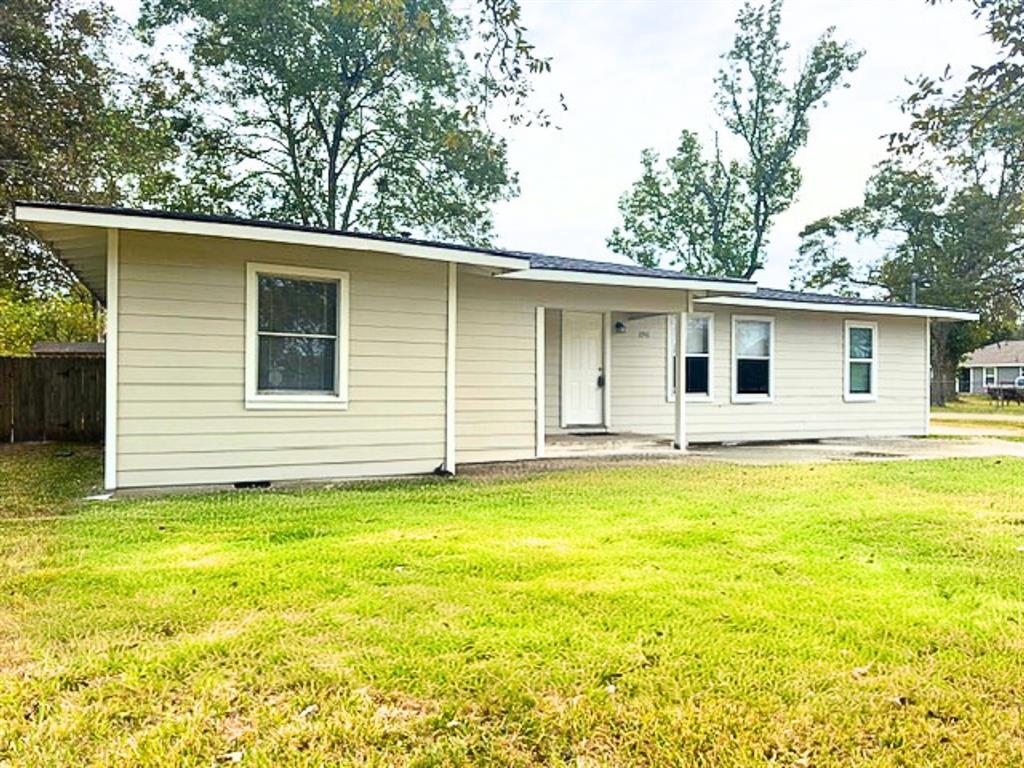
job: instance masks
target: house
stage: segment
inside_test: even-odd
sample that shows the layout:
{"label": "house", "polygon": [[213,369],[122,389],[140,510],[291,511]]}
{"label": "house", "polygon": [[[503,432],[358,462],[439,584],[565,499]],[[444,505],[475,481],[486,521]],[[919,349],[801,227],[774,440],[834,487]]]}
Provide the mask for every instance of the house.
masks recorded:
{"label": "house", "polygon": [[1024,375],[1024,340],[1010,340],[991,344],[974,351],[966,357],[959,371],[957,379],[957,392],[977,394],[986,392],[988,388],[1012,386],[1017,378]]}
{"label": "house", "polygon": [[684,450],[688,443],[926,434],[928,427],[929,323],[977,319],[973,312],[758,288],[750,281],[490,249],[256,221],[74,205],[20,203],[14,214],[52,247],[108,308],[105,479],[107,488],[397,475],[446,471],[465,463],[520,460],[555,454],[582,433],[607,431],[643,436],[664,450]]}

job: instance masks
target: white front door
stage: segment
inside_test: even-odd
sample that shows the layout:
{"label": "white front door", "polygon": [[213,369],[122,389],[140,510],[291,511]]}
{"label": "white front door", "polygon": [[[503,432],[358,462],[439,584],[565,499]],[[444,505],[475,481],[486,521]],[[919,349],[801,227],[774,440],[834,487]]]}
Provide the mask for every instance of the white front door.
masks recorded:
{"label": "white front door", "polygon": [[562,385],[562,426],[594,426],[603,424],[603,316],[599,313],[562,311],[562,363],[561,367]]}

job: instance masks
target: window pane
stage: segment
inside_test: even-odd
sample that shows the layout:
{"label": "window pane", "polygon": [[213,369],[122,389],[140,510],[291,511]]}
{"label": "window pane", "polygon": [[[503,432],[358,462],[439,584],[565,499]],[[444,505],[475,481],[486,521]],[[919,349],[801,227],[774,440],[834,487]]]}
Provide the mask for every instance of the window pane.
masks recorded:
{"label": "window pane", "polygon": [[769,394],[769,371],[770,363],[766,360],[737,360],[737,394]]}
{"label": "window pane", "polygon": [[258,300],[259,330],[284,333],[337,335],[337,302],[338,284],[334,282],[298,279],[271,275],[259,275],[259,295]]}
{"label": "window pane", "polygon": [[709,359],[706,357],[687,357],[685,362],[686,364],[686,392],[692,394],[709,394]]}
{"label": "window pane", "polygon": [[850,337],[850,359],[871,359],[873,356],[873,333],[871,328],[863,328],[853,327],[849,329]]}
{"label": "window pane", "polygon": [[770,353],[770,323],[763,321],[736,321],[736,331],[737,357],[768,357]]}
{"label": "window pane", "polygon": [[689,354],[707,354],[709,351],[709,319],[705,317],[695,317],[689,316],[687,322],[687,328],[686,351]]}
{"label": "window pane", "polygon": [[335,341],[330,339],[271,336],[259,336],[258,391],[297,391],[335,393]]}
{"label": "window pane", "polygon": [[850,362],[850,394],[871,394],[871,363],[859,362]]}

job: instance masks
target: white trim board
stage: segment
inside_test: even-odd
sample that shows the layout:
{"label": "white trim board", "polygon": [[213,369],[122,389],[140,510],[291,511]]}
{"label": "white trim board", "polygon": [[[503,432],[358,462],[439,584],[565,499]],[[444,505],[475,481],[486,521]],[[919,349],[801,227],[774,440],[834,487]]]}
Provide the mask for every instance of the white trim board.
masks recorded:
{"label": "white trim board", "polygon": [[764,299],[742,296],[717,296],[706,298],[695,299],[695,303],[732,306],[810,311],[844,314],[854,314],[923,317],[942,320],[962,320],[975,321],[979,319],[978,313],[958,310],[949,310],[918,307],[906,307],[878,305],[820,303],[809,301],[796,301]]}
{"label": "white trim board", "polygon": [[682,290],[720,290],[740,294],[756,292],[756,283],[736,283],[714,279],[658,277],[547,269],[531,269],[527,271],[516,271],[498,275],[502,279],[597,285],[607,285],[625,287],[643,287]]}
{"label": "white trim board", "polygon": [[104,488],[109,491],[117,490],[117,425],[118,403],[118,326],[119,298],[118,294],[119,280],[119,231],[110,228],[107,232],[106,275],[106,291],[107,295],[105,347],[105,424],[104,447]]}
{"label": "white trim board", "polygon": [[519,270],[529,269],[529,259],[491,254],[486,252],[357,237],[331,232],[316,232],[232,222],[199,221],[178,219],[159,215],[130,215],[122,213],[79,211],[20,204],[15,207],[15,220],[27,223],[54,224],[71,226],[115,228],[125,230],[226,238],[381,253],[440,261]]}

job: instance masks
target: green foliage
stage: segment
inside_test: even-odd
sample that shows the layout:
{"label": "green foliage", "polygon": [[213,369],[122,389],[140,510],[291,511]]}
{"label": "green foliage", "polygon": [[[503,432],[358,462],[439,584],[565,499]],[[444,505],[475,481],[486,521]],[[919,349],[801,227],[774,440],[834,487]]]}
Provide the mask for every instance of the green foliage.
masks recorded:
{"label": "green foliage", "polygon": [[726,128],[740,139],[747,155],[742,160],[724,161],[716,137],[713,155],[707,159],[695,134],[684,130],[676,154],[659,170],[658,157],[651,149],[643,151],[641,179],[618,201],[624,222],[608,237],[609,248],[651,267],[665,261],[694,272],[750,277],[761,266],[773,218],[791,205],[802,180],[794,156],[808,140],[810,113],[858,67],[862,53],[847,43],[837,42],[831,27],[817,41],[792,84],[786,83],[783,59],[789,47],[779,35],[782,0],[773,0],[762,7],[747,2],[737,17],[737,34],[716,78],[716,109]]}
{"label": "green foliage", "polygon": [[134,201],[144,196],[149,176],[173,162],[176,126],[174,119],[179,84],[170,68],[157,65],[139,76],[122,74],[110,63],[110,49],[123,31],[108,6],[100,2],[64,0],[6,0],[0,4],[0,242],[0,288],[41,293],[66,291],[76,280],[55,258],[50,250],[10,218],[14,199],[36,199],[109,204]]}
{"label": "green foliage", "polygon": [[[856,292],[857,285],[882,285],[893,299],[908,300],[913,274],[920,279],[919,302],[976,309],[982,314],[980,324],[933,325],[932,361],[943,387],[939,400],[951,394],[955,369],[964,354],[990,341],[1006,338],[1020,325],[1024,300],[1024,76],[1024,6],[1014,0],[975,0],[976,15],[986,17],[988,32],[1000,51],[997,63],[971,71],[966,85],[950,94],[945,91],[954,74],[947,70],[940,79],[922,77],[903,106],[911,121],[908,131],[890,135],[894,157],[880,165],[868,183],[863,204],[809,225],[804,229],[794,284]],[[843,237],[882,244],[885,253],[869,264],[854,264],[839,248]]]}
{"label": "green foliage", "polygon": [[96,310],[94,304],[81,287],[69,294],[51,295],[44,298],[14,294],[10,291],[0,291],[0,356],[17,356],[29,354],[34,343],[42,341],[95,341],[103,328],[103,318]]}
{"label": "green foliage", "polygon": [[[535,72],[547,69],[522,39],[517,3],[490,3],[483,8],[494,13],[488,35],[472,38],[473,24],[443,0],[145,0],[141,27],[150,32],[169,27],[183,30],[196,77],[205,86],[206,122],[195,134],[204,147],[191,152],[190,183],[166,202],[174,208],[192,205],[320,226],[394,233],[409,229],[471,242],[487,241],[491,231],[490,204],[515,192],[515,179],[507,164],[505,143],[486,126],[484,109],[496,99],[524,100],[528,92],[525,76],[502,76],[501,62],[530,60]],[[480,45],[472,66],[463,49]]]}

